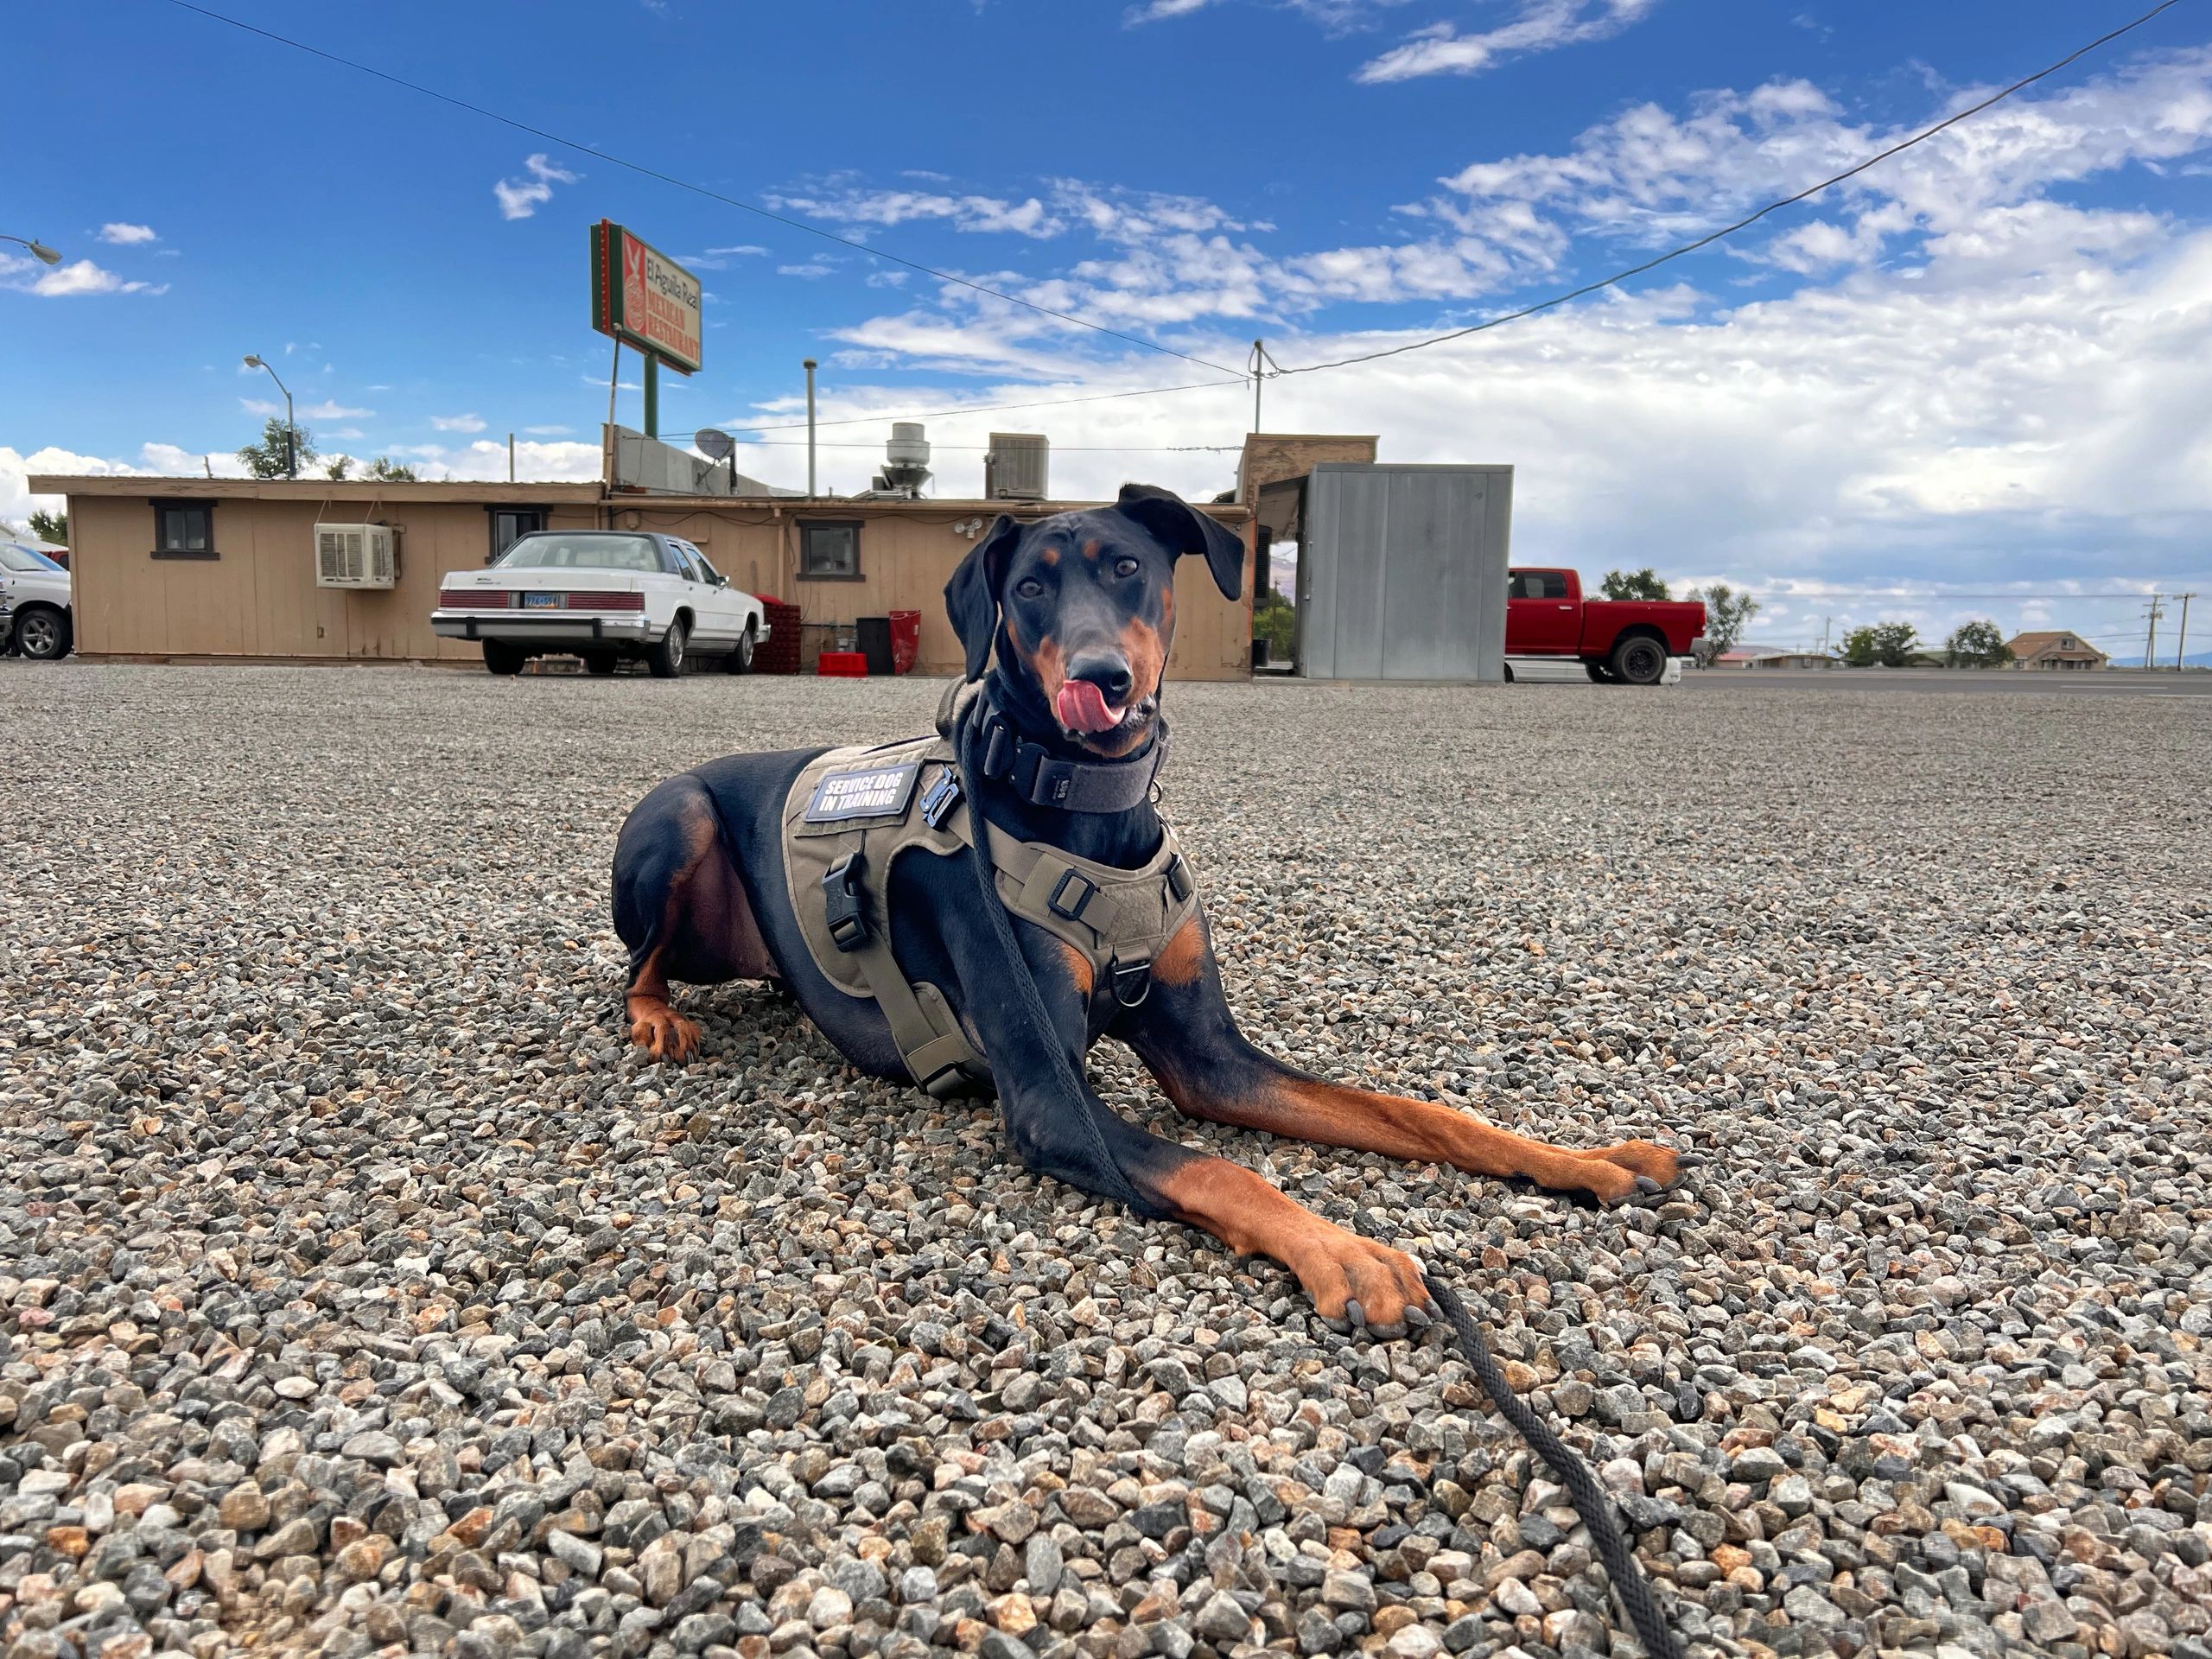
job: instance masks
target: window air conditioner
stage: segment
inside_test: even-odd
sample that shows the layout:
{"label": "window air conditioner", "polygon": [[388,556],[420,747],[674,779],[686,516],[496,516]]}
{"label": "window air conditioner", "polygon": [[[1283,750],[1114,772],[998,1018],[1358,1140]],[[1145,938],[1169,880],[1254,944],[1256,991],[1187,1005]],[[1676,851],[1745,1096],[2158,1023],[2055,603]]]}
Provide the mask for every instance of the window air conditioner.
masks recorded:
{"label": "window air conditioner", "polygon": [[319,588],[389,589],[395,586],[397,568],[394,531],[388,525],[364,524],[320,524],[315,526],[316,582]]}

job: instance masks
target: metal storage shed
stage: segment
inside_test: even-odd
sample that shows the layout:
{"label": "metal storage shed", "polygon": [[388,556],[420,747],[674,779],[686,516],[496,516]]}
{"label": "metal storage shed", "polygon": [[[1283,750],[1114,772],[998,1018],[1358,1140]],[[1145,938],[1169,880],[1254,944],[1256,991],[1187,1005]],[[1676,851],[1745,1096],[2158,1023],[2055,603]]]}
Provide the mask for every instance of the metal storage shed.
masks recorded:
{"label": "metal storage shed", "polygon": [[1502,680],[1510,547],[1512,467],[1322,462],[1297,481],[1299,671],[1306,677],[1471,682]]}

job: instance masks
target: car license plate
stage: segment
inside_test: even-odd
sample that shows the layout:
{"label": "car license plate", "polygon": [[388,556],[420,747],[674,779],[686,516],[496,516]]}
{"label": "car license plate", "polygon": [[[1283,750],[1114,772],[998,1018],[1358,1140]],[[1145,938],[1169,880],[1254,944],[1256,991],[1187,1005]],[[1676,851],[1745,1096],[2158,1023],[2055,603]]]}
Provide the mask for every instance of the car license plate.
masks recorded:
{"label": "car license plate", "polygon": [[541,609],[561,608],[563,595],[556,593],[537,593],[527,592],[523,594],[523,607],[526,609]]}

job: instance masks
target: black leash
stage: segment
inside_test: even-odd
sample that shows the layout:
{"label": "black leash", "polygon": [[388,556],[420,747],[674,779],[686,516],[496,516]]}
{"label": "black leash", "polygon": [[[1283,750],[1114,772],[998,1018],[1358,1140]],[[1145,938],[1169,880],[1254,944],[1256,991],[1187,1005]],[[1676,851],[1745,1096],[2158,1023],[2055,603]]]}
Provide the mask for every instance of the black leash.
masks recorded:
{"label": "black leash", "polygon": [[[1650,1586],[1619,1529],[1610,1501],[1580,1457],[1514,1393],[1477,1324],[1454,1291],[1423,1268],[1423,1283],[1497,1409],[1559,1476],[1592,1537],[1615,1592],[1650,1659],[1684,1659],[1684,1650],[1662,1614]],[[1013,993],[1027,1020],[1041,1034],[1058,1082],[1075,1097],[1082,1091],[1052,1034],[1051,1020],[996,890],[979,788],[971,781],[965,791],[973,835],[973,867],[979,883],[981,904],[1007,961]],[[976,742],[971,704],[961,712],[952,735],[960,767],[972,781],[981,778],[969,754]],[[1122,1192],[1113,1195],[1132,1209],[1145,1212],[1124,1181]],[[1102,1141],[1095,1147],[1103,1170],[1117,1168]],[[1098,1133],[1086,1114],[1082,1119],[1096,1142]]]}
{"label": "black leash", "polygon": [[1581,1458],[1513,1391],[1478,1325],[1455,1291],[1424,1268],[1422,1282],[1457,1339],[1463,1356],[1497,1410],[1558,1475],[1587,1529],[1612,1586],[1636,1632],[1652,1659],[1683,1659],[1683,1648],[1665,1620],[1651,1587],[1622,1534],[1611,1502]]}

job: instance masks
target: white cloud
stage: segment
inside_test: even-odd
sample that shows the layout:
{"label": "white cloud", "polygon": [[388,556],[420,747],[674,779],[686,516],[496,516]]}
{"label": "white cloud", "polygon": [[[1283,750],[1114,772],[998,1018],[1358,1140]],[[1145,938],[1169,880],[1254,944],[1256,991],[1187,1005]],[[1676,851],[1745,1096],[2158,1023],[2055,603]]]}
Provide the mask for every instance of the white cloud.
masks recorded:
{"label": "white cloud", "polygon": [[504,218],[511,221],[532,217],[537,207],[552,199],[554,183],[575,183],[581,175],[553,165],[545,154],[534,152],[524,160],[529,177],[520,180],[499,179],[493,188]]}
{"label": "white cloud", "polygon": [[326,430],[317,435],[323,441],[334,441],[340,440],[352,441],[362,439],[367,435],[363,429],[347,427]]}
{"label": "white cloud", "polygon": [[833,264],[821,262],[780,265],[776,268],[779,275],[807,279],[816,279],[833,274],[836,269]]}
{"label": "white cloud", "polygon": [[32,259],[0,254],[0,286],[48,297],[56,297],[121,293],[157,296],[168,291],[168,283],[153,284],[139,280],[127,280],[86,258],[48,270]]}
{"label": "white cloud", "polygon": [[1186,16],[1213,3],[1215,0],[1149,0],[1149,3],[1130,10],[1125,21],[1132,26]]}
{"label": "white cloud", "polygon": [[571,427],[559,424],[527,426],[523,430],[532,436],[547,437],[567,435],[574,430]]}
{"label": "white cloud", "polygon": [[[299,420],[350,420],[372,417],[377,413],[374,410],[346,406],[330,399],[321,403],[296,407],[294,416]],[[282,416],[285,412],[284,404],[276,400],[240,398],[241,408],[247,413],[265,416]]]}
{"label": "white cloud", "polygon": [[766,247],[755,245],[739,245],[727,247],[711,247],[706,250],[708,254],[716,256],[746,257],[750,256],[765,256],[771,251]]}
{"label": "white cloud", "polygon": [[1553,50],[1564,46],[1607,38],[1635,24],[1655,10],[1659,0],[1529,0],[1517,19],[1493,29],[1463,34],[1450,23],[1436,23],[1363,65],[1354,78],[1364,84],[1386,83],[1437,74],[1471,74],[1492,67],[1503,57]]}
{"label": "white cloud", "polygon": [[486,423],[474,412],[454,416],[430,417],[430,424],[439,431],[463,433],[476,433],[485,429]]}
{"label": "white cloud", "polygon": [[122,222],[109,222],[103,225],[99,233],[99,239],[108,244],[124,245],[149,243],[159,239],[156,232],[149,226]]}
{"label": "white cloud", "polygon": [[[392,454],[412,458],[421,479],[506,480],[510,455],[505,441],[479,440],[463,448],[429,444],[393,446]],[[602,455],[599,444],[579,442],[537,442],[518,440],[513,452],[517,478],[534,481],[588,481],[599,479]]]}
{"label": "white cloud", "polygon": [[978,232],[1013,232],[1041,238],[1056,235],[1064,226],[1035,195],[1018,202],[980,194],[957,195],[912,190],[848,188],[820,194],[770,196],[772,207],[852,226],[893,226],[915,220],[949,220],[957,230]]}
{"label": "white cloud", "polygon": [[150,442],[143,445],[137,462],[123,461],[50,446],[26,454],[0,444],[0,518],[20,524],[35,507],[60,512],[66,505],[64,497],[31,494],[27,480],[34,474],[109,476],[123,475],[201,476],[210,468],[218,477],[243,475],[245,468],[232,453],[204,456],[167,444]]}

